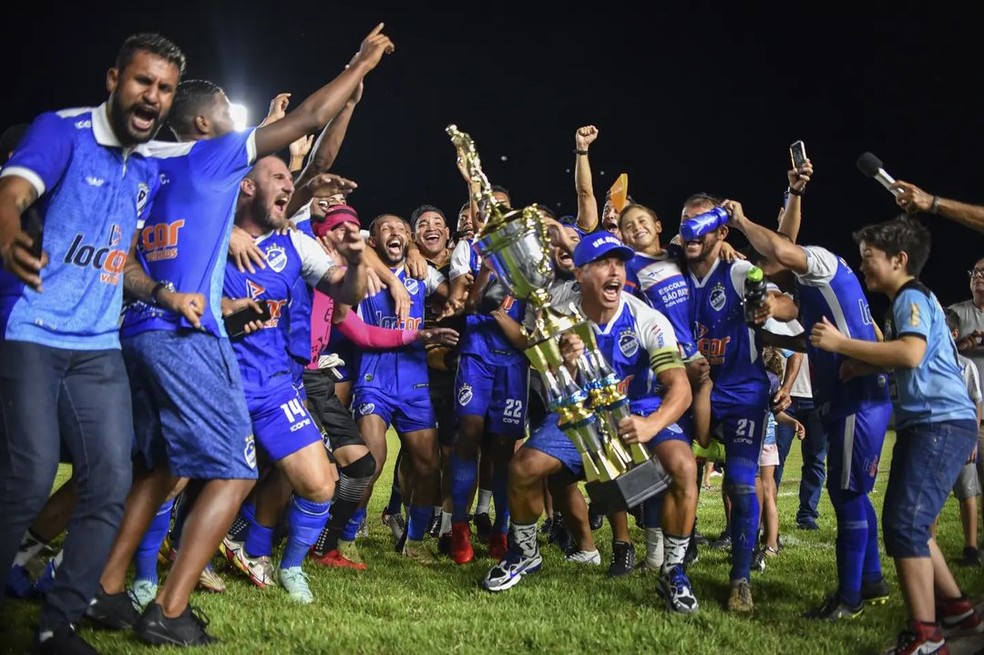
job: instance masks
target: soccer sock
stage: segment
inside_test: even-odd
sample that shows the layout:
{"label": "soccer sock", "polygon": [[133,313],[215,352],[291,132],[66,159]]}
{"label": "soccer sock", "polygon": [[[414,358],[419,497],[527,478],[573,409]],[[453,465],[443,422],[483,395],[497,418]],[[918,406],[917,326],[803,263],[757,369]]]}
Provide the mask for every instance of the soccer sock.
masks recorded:
{"label": "soccer sock", "polygon": [[[494,490],[484,489],[479,489],[477,496],[477,505],[475,511],[476,514],[489,513],[490,506],[490,502],[492,499],[494,494]],[[498,512],[499,504],[496,501],[496,509]]]}
{"label": "soccer sock", "polygon": [[46,544],[41,540],[28,528],[23,537],[14,560],[14,566],[25,566],[29,561],[43,550]]}
{"label": "soccer sock", "polygon": [[287,569],[300,566],[310,547],[314,544],[325,525],[328,519],[330,502],[317,502],[292,494],[288,510],[287,517],[289,527],[288,538],[280,564],[280,569]]}
{"label": "soccer sock", "polygon": [[510,533],[512,537],[511,549],[514,545],[524,557],[530,558],[535,557],[538,552],[537,533],[537,524],[535,522],[530,524],[519,524],[513,523],[510,527]]}
{"label": "soccer sock", "polygon": [[[451,454],[451,473],[452,523],[459,523],[468,521],[469,497],[478,477],[478,462],[474,459],[466,460],[459,458],[457,454]],[[486,504],[486,512],[488,507]]]}
{"label": "soccer sock", "polygon": [[[507,534],[509,523],[508,498],[508,467],[504,466],[496,466],[493,471],[493,488],[492,493],[495,505],[495,520],[493,526],[493,532],[501,534]],[[486,504],[485,512],[488,512],[488,505]]]}
{"label": "soccer sock", "polygon": [[356,509],[342,531],[341,540],[351,542],[355,541],[359,528],[366,516],[367,512],[367,508],[363,506]]}
{"label": "soccer sock", "polygon": [[[665,574],[674,567],[683,563],[686,553],[690,538],[690,535],[682,536],[665,533],[664,535],[665,545],[664,543],[665,558],[661,568]],[[648,547],[648,531],[647,529],[647,549]]]}
{"label": "soccer sock", "polygon": [[158,582],[157,557],[162,543],[168,532],[174,500],[172,499],[164,502],[160,507],[143,536],[135,552],[133,560],[136,580],[146,580],[155,584]]}
{"label": "soccer sock", "polygon": [[258,523],[254,523],[248,527],[245,543],[245,551],[248,556],[253,557],[269,556],[272,552],[273,537],[275,528],[262,525]]}
{"label": "soccer sock", "polygon": [[408,509],[407,539],[414,541],[422,541],[432,514],[432,507],[428,506],[410,505]]}
{"label": "soccer sock", "polygon": [[728,469],[732,479],[726,485],[732,504],[730,531],[732,546],[732,565],[730,573],[730,580],[749,579],[751,562],[755,545],[760,514],[760,509],[755,492],[754,479],[754,469],[733,464]]}
{"label": "soccer sock", "polygon": [[866,493],[863,498],[867,523],[867,543],[865,547],[864,559],[862,569],[862,582],[877,582],[883,579],[883,574],[878,547],[878,519],[873,505],[869,497]]}
{"label": "soccer sock", "polygon": [[245,542],[248,531],[251,526],[256,524],[255,519],[255,507],[252,503],[244,502],[241,507],[235,518],[229,531],[228,536],[232,541],[241,542]]}
{"label": "soccer sock", "polygon": [[646,561],[649,566],[654,567],[660,567],[664,564],[666,552],[663,533],[661,528],[653,528],[647,527],[645,531],[646,533]]}
{"label": "soccer sock", "polygon": [[[339,540],[342,536],[350,520],[357,511],[375,471],[375,460],[371,453],[366,453],[363,457],[344,467],[339,467],[339,480],[331,507],[328,521],[314,545],[314,551],[319,556],[336,549]],[[358,530],[357,524],[354,531]]]}
{"label": "soccer sock", "polygon": [[861,603],[861,584],[862,572],[868,540],[868,519],[864,501],[867,496],[848,490],[830,489],[830,497],[837,517],[836,558],[839,584],[838,593],[841,600],[850,607],[855,607]]}
{"label": "soccer sock", "polygon": [[441,515],[441,524],[439,532],[439,536],[443,536],[451,533],[451,529],[452,519],[451,521],[452,513],[442,510]]}

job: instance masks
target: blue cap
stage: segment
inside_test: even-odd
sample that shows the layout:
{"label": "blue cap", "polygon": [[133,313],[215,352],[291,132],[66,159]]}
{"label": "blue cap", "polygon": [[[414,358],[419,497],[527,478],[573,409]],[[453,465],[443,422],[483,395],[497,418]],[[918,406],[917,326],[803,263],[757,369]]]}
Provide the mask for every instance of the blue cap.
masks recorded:
{"label": "blue cap", "polygon": [[573,254],[573,260],[575,267],[580,267],[604,257],[615,256],[623,260],[628,260],[634,257],[635,253],[631,248],[625,245],[613,234],[606,232],[597,232],[583,238],[577,246]]}

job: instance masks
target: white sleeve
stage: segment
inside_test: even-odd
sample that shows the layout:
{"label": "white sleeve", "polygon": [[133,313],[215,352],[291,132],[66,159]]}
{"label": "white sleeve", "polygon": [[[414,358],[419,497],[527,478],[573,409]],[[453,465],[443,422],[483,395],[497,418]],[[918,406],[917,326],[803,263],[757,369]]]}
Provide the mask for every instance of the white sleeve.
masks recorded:
{"label": "white sleeve", "polygon": [[328,256],[316,241],[299,230],[290,230],[290,238],[301,259],[301,274],[309,286],[314,287],[335,264],[332,258]]}
{"label": "white sleeve", "polygon": [[310,220],[311,216],[310,202],[298,210],[294,215],[290,217],[291,222],[297,225],[297,224],[306,220]]}
{"label": "white sleeve", "polygon": [[432,266],[428,266],[428,274],[425,283],[425,295],[428,296],[434,293],[437,289],[446,279],[444,275],[438,270]]}
{"label": "white sleeve", "polygon": [[982,398],[982,389],[978,371],[976,365],[970,360],[965,367],[969,394],[975,405],[984,402],[984,398]]}
{"label": "white sleeve", "polygon": [[[739,297],[744,298],[745,292],[745,282],[748,271],[756,267],[746,260],[737,260],[732,265],[730,272],[732,285]],[[779,292],[779,287],[766,279],[766,291]]]}
{"label": "white sleeve", "polygon": [[645,349],[652,355],[658,351],[666,348],[679,349],[674,329],[668,319],[659,311],[650,307],[640,300],[624,292],[622,296],[631,309],[636,319],[639,340]]}
{"label": "white sleeve", "polygon": [[829,283],[836,274],[838,266],[838,257],[828,250],[817,246],[803,246],[802,249],[805,253],[807,258],[807,271],[802,274],[795,274],[798,281],[807,286],[818,287]]}
{"label": "white sleeve", "polygon": [[461,240],[456,244],[451,256],[449,276],[451,280],[463,275],[471,272],[470,267],[470,242],[466,240]]}

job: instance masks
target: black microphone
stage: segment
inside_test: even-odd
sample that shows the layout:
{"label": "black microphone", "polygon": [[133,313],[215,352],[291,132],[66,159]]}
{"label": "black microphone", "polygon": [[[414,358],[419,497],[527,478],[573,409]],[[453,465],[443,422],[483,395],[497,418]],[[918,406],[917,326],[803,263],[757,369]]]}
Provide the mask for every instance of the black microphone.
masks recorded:
{"label": "black microphone", "polygon": [[866,176],[875,179],[884,187],[897,197],[902,193],[901,189],[892,189],[891,186],[896,180],[884,170],[882,161],[870,152],[865,152],[857,160],[857,166],[862,173]]}

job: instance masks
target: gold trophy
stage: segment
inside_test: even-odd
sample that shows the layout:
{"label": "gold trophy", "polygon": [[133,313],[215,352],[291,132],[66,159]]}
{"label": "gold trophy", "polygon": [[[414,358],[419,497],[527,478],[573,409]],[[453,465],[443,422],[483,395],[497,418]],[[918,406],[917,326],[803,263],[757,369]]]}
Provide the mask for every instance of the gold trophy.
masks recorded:
{"label": "gold trophy", "polygon": [[[485,224],[472,246],[514,296],[529,302],[537,311],[538,318],[525,354],[544,382],[549,409],[559,416],[558,426],[577,448],[585,471],[586,489],[594,506],[604,514],[632,507],[667,488],[669,479],[659,463],[642,444],[625,444],[618,435],[618,423],[629,414],[629,401],[619,389],[619,381],[605,356],[598,349],[593,326],[572,305],[566,313],[552,306],[547,288],[554,278],[553,263],[549,253],[547,232],[536,206],[512,210],[496,202],[471,137],[450,124],[446,129],[476,189],[473,199]],[[584,384],[579,384],[565,365],[560,353],[559,340],[564,333],[573,333],[580,337],[586,348],[577,361],[577,374]]]}

